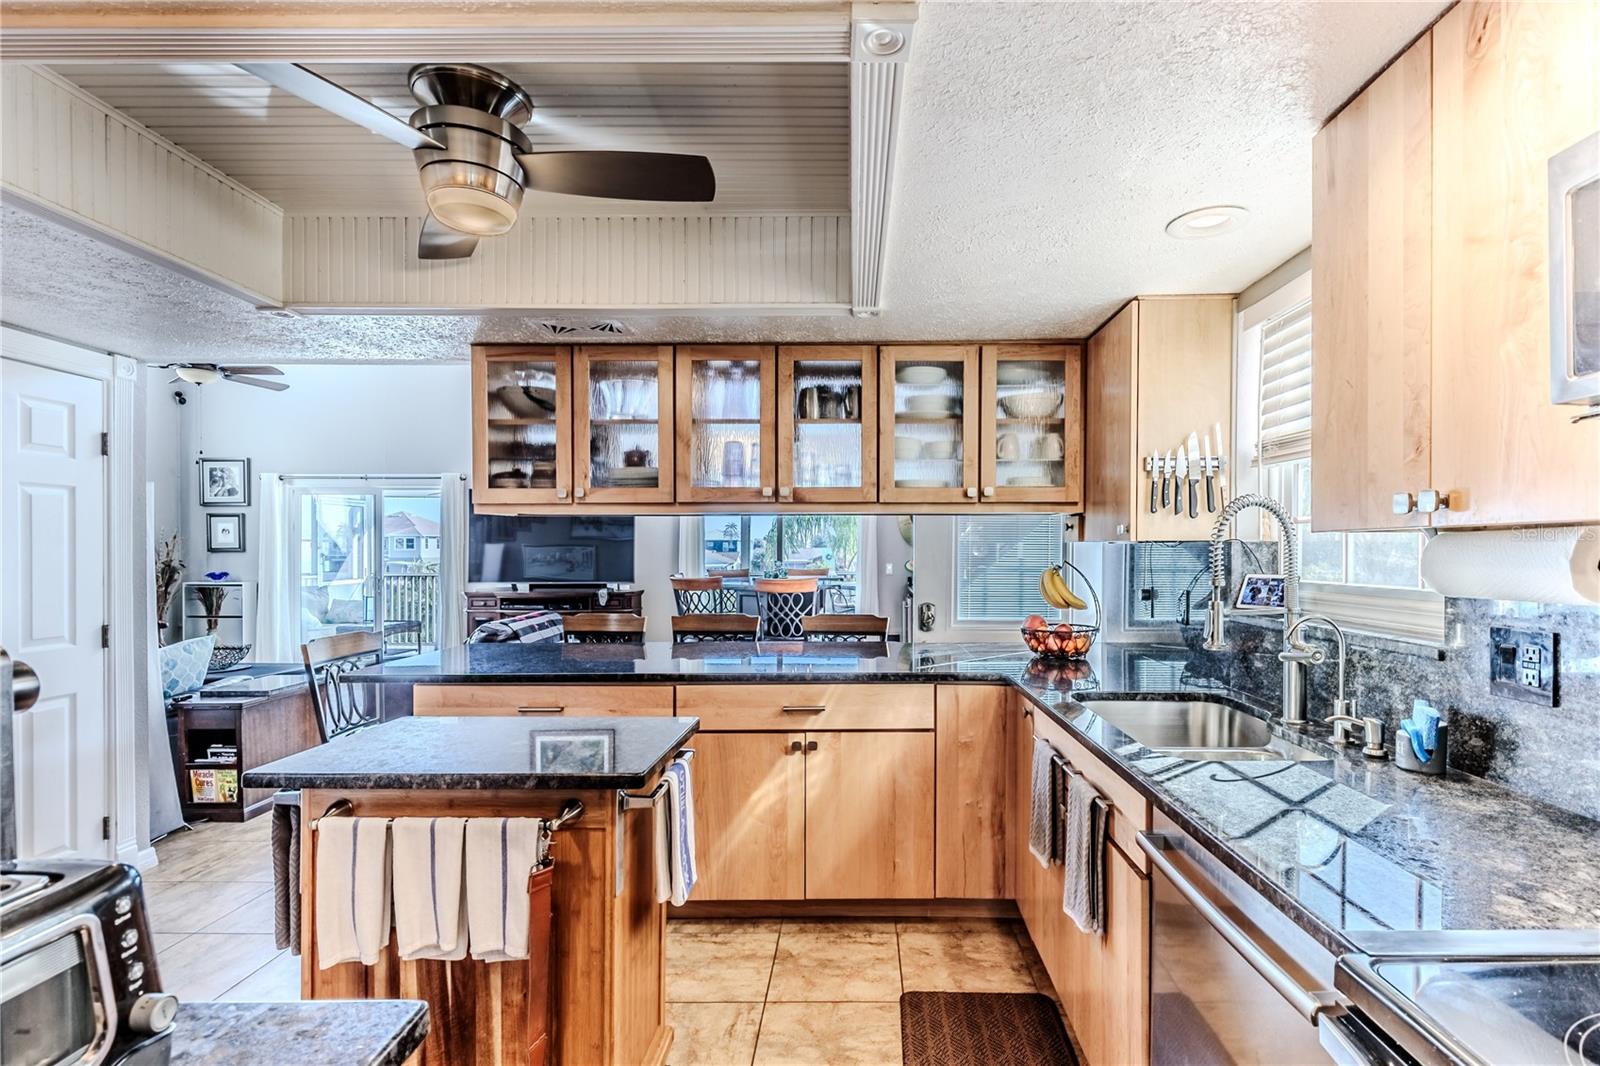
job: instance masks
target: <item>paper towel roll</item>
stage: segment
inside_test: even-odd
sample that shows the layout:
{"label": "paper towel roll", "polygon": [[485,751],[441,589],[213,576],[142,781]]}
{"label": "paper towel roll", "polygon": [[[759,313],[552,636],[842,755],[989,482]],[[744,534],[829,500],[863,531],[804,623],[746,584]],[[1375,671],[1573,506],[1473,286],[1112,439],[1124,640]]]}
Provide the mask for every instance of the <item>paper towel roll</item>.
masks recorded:
{"label": "paper towel roll", "polygon": [[1479,531],[1444,531],[1430,538],[1421,555],[1421,574],[1426,586],[1446,596],[1578,605],[1600,603],[1600,527],[1582,526]]}

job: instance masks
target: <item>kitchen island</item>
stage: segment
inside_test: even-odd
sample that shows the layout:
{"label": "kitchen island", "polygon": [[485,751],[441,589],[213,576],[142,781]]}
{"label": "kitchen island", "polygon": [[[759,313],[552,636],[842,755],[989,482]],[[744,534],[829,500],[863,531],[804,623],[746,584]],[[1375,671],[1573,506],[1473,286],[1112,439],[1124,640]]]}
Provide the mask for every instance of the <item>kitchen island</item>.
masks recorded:
{"label": "kitchen island", "polygon": [[325,817],[568,817],[550,841],[554,863],[550,1023],[555,1064],[662,1063],[672,1040],[664,1003],[665,906],[654,899],[652,823],[647,810],[624,809],[620,795],[649,792],[698,727],[694,717],[631,718],[425,717],[386,722],[245,773],[245,785],[301,791],[301,988],[306,999],[417,999],[428,1003],[432,1020],[419,1060],[428,1066],[508,1066],[529,1061],[530,1033],[538,1031],[527,963],[398,959],[393,939],[376,966],[349,963],[323,968],[318,961],[315,929],[316,820]]}

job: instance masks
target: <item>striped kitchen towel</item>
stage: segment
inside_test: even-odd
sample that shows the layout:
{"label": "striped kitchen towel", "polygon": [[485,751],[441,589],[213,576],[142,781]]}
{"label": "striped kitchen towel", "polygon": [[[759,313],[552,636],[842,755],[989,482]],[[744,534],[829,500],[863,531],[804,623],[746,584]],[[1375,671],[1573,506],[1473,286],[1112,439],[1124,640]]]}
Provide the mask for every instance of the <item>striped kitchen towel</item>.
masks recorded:
{"label": "striped kitchen towel", "polygon": [[301,812],[299,792],[283,790],[273,796],[270,831],[274,888],[274,924],[275,946],[280,949],[288,948],[293,955],[300,955],[300,850]]}
{"label": "striped kitchen towel", "polygon": [[555,611],[539,610],[506,618],[485,622],[476,627],[468,639],[468,643],[505,642],[561,642],[564,635],[564,623],[561,615]]}
{"label": "striped kitchen towel", "polygon": [[681,754],[665,769],[664,778],[667,787],[664,802],[667,818],[667,854],[669,871],[670,901],[678,907],[688,902],[697,880],[694,799],[689,759]]}
{"label": "striped kitchen towel", "polygon": [[1107,832],[1107,804],[1097,790],[1075,770],[1068,769],[1063,851],[1063,910],[1085,934],[1102,934],[1105,928],[1105,852]]}
{"label": "striped kitchen towel", "polygon": [[465,834],[465,872],[470,953],[473,958],[492,962],[527,958],[529,953],[529,875],[545,862],[547,845],[542,835],[542,820],[535,818],[484,818],[467,819]]}
{"label": "striped kitchen towel", "polygon": [[1035,736],[1031,763],[1028,838],[1029,851],[1047,870],[1051,864],[1055,802],[1054,790],[1052,786],[1052,763],[1054,752],[1048,742]]}
{"label": "striped kitchen towel", "polygon": [[460,960],[467,954],[466,901],[463,889],[464,838],[466,818],[396,818],[392,824],[394,919],[397,950],[402,960],[427,959]]}
{"label": "striped kitchen towel", "polygon": [[391,926],[390,891],[389,819],[383,818],[334,816],[320,818],[316,830],[315,934],[319,967],[323,969],[354,960],[368,966],[375,964],[388,944]]}

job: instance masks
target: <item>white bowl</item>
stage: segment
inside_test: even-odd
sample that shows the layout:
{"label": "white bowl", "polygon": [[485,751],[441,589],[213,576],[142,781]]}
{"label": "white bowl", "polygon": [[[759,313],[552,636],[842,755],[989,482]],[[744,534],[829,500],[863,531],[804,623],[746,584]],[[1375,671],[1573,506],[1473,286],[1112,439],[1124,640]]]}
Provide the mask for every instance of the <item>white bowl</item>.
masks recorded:
{"label": "white bowl", "polygon": [[1009,418],[1045,418],[1055,413],[1061,406],[1062,398],[1059,393],[1045,390],[1040,390],[1003,397],[998,402]]}
{"label": "white bowl", "polygon": [[947,440],[927,441],[922,447],[922,457],[927,459],[946,460],[954,457],[955,449],[955,442]]}
{"label": "white bowl", "polygon": [[949,414],[952,410],[952,398],[948,396],[933,394],[907,396],[906,403],[907,410],[914,413],[929,414]]}
{"label": "white bowl", "polygon": [[997,369],[996,374],[997,384],[1010,386],[1036,384],[1046,379],[1046,371],[1041,367],[1029,363],[1003,362]]}
{"label": "white bowl", "polygon": [[927,365],[908,365],[898,369],[896,375],[896,381],[901,384],[925,386],[938,385],[947,379],[947,372],[943,367]]}
{"label": "white bowl", "polygon": [[932,479],[920,478],[904,479],[896,478],[895,486],[901,488],[949,488],[956,487],[941,479]]}
{"label": "white bowl", "polygon": [[923,454],[923,443],[917,438],[902,436],[895,436],[894,454],[896,459],[909,461],[921,458]]}

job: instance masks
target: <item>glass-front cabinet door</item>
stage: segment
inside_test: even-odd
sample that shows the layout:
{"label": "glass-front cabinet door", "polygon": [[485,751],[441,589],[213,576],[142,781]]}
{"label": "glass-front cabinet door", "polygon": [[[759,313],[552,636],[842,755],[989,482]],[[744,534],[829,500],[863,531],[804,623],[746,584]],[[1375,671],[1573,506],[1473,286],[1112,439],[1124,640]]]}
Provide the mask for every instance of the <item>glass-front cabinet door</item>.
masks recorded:
{"label": "glass-front cabinet door", "polygon": [[981,496],[984,501],[1051,504],[1066,510],[1080,510],[1083,499],[1082,351],[1079,345],[1047,344],[1002,344],[982,346],[981,465]]}
{"label": "glass-front cabinet door", "polygon": [[494,345],[473,348],[474,502],[488,504],[567,504],[572,502],[571,348],[566,346],[516,346]]}
{"label": "glass-front cabinet door", "polygon": [[980,383],[979,347],[962,345],[894,345],[879,348],[879,500],[891,503],[957,503],[978,501],[979,453],[977,442]]}
{"label": "glass-front cabinet door", "polygon": [[678,440],[677,497],[678,502],[772,502],[776,497],[776,439],[772,407],[775,385],[775,350],[769,345],[691,345],[676,348],[677,436]]}
{"label": "glass-front cabinet door", "polygon": [[777,352],[777,496],[779,503],[867,503],[877,500],[877,472],[872,450],[876,443],[877,407],[877,366],[873,346],[782,346]]}
{"label": "glass-front cabinet door", "polygon": [[574,353],[576,499],[581,503],[671,503],[674,489],[673,347],[648,345],[579,346]]}

